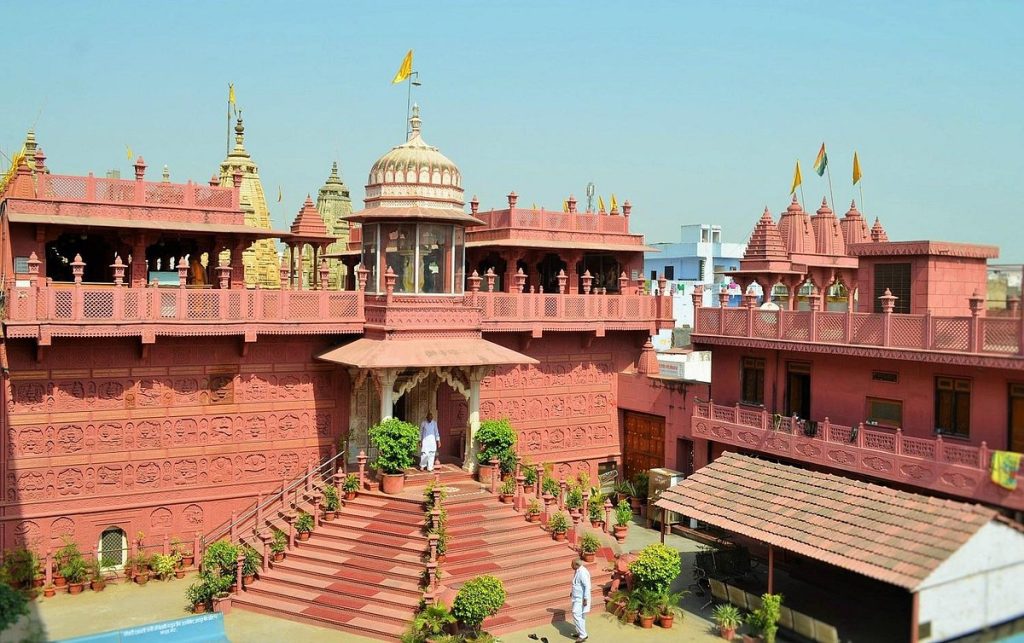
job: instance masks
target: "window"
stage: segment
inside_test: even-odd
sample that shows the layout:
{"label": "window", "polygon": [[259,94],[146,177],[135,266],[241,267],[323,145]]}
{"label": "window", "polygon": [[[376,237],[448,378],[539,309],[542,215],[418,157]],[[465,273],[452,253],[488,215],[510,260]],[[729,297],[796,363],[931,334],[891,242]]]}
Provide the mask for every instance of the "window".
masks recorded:
{"label": "window", "polygon": [[882,312],[882,301],[878,298],[885,294],[885,290],[889,289],[892,295],[897,297],[894,303],[894,313],[911,313],[911,263],[897,263],[895,264],[875,264],[874,279],[874,313]]}
{"label": "window", "polygon": [[27,256],[14,257],[14,269],[15,273],[20,273],[24,274],[29,272],[29,263],[28,265],[29,257]]}
{"label": "window", "polygon": [[898,383],[898,373],[881,371],[872,371],[872,380],[875,381],[889,383]]}
{"label": "window", "polygon": [[666,265],[664,269],[664,275],[665,279],[670,280],[675,280],[674,273],[674,265]]}
{"label": "window", "polygon": [[764,391],[765,359],[743,358],[742,363],[742,394],[741,401],[747,404],[764,405]]}
{"label": "window", "polygon": [[702,258],[699,260],[698,273],[697,280],[704,282],[705,280],[706,259]]}
{"label": "window", "polygon": [[895,428],[902,428],[902,401],[873,398],[867,398],[867,423]]}
{"label": "window", "polygon": [[935,404],[935,420],[936,432],[964,437],[969,437],[970,417],[970,393],[971,387],[970,380],[947,377],[936,377]]}
{"label": "window", "polygon": [[657,271],[655,270],[651,270],[650,273],[650,277],[651,281],[656,281],[657,279]]}

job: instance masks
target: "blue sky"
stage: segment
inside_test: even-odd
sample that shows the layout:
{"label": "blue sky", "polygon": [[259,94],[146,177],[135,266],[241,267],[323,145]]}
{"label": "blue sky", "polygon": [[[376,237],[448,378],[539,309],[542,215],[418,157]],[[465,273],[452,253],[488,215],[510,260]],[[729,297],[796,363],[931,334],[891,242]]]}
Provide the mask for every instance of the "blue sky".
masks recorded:
{"label": "blue sky", "polygon": [[634,205],[632,225],[652,242],[677,240],[679,224],[702,222],[721,223],[727,240],[745,241],[765,204],[777,216],[787,203],[794,161],[802,160],[807,205],[816,207],[829,188],[810,168],[821,141],[827,142],[834,192],[841,214],[856,194],[850,180],[852,152],[860,152],[866,215],[880,216],[892,239],[930,238],[1001,245],[1000,262],[1023,262],[1024,146],[1024,2],[673,3],[663,2],[357,2],[313,3],[113,2],[6,2],[5,71],[0,118],[0,149],[10,154],[33,123],[55,173],[119,170],[129,175],[124,145],[145,157],[153,177],[167,163],[175,180],[207,180],[224,156],[227,83],[234,82],[247,127],[247,146],[257,162],[269,197],[281,186],[285,201],[271,204],[275,225],[283,227],[324,181],[335,158],[358,203],[372,161],[405,137],[406,88],[389,84],[406,50],[414,47],[423,85],[413,96],[422,106],[424,137],[460,165],[468,198],[477,193],[483,208],[502,207],[510,189],[520,194],[520,204],[558,208],[571,191],[582,200],[587,182]]}

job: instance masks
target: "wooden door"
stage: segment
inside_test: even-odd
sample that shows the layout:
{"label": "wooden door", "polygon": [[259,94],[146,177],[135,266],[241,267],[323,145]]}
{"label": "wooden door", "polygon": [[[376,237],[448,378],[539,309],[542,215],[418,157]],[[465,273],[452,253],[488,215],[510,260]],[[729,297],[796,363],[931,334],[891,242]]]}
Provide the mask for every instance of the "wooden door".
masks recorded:
{"label": "wooden door", "polygon": [[1024,453],[1024,384],[1011,384],[1009,388],[1009,425],[1008,450],[1020,453]]}
{"label": "wooden door", "polygon": [[788,363],[787,368],[787,380],[785,414],[789,416],[796,414],[802,419],[810,419],[811,401],[811,377],[809,364],[803,363]]}
{"label": "wooden door", "polygon": [[638,472],[665,466],[665,421],[663,417],[628,411],[624,411],[624,433],[623,466],[625,478],[630,479]]}

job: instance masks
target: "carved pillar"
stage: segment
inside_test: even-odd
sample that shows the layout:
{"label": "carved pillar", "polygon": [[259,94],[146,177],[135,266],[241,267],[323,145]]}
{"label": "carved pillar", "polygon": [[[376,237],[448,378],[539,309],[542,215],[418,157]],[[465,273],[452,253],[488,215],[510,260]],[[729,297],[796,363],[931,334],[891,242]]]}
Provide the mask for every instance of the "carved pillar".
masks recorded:
{"label": "carved pillar", "polygon": [[235,278],[231,280],[230,287],[236,289],[244,289],[246,280],[248,276],[246,273],[243,257],[245,245],[244,242],[237,242],[232,249],[230,255],[230,259],[231,275]]}
{"label": "carved pillar", "polygon": [[484,375],[484,370],[480,367],[472,367],[469,372],[470,389],[469,394],[469,433],[466,438],[466,451],[464,459],[463,469],[471,473],[476,471],[477,461],[477,452],[476,437],[480,424],[480,385]]}
{"label": "carved pillar", "polygon": [[381,387],[380,394],[380,417],[382,421],[393,416],[393,406],[394,384],[398,375],[398,369],[381,369],[377,373]]}
{"label": "carved pillar", "polygon": [[364,450],[360,450],[357,458],[358,468],[358,472],[360,489],[365,489],[367,485],[366,484],[365,469],[368,458]]}

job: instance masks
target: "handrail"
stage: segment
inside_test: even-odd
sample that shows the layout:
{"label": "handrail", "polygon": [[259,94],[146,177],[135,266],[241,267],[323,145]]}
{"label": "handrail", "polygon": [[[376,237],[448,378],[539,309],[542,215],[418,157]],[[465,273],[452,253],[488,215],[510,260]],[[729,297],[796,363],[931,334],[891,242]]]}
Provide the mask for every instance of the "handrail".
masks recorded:
{"label": "handrail", "polygon": [[[206,535],[201,536],[201,546],[205,549],[207,542],[213,542],[232,532],[233,528],[258,515],[261,510],[277,503],[290,492],[307,483],[309,479],[321,474],[325,468],[331,465],[346,454],[346,450],[342,450],[302,476],[291,483],[283,486],[282,490],[274,493],[263,502],[258,502],[241,515],[229,520]],[[296,503],[298,494],[296,490]]]}

